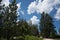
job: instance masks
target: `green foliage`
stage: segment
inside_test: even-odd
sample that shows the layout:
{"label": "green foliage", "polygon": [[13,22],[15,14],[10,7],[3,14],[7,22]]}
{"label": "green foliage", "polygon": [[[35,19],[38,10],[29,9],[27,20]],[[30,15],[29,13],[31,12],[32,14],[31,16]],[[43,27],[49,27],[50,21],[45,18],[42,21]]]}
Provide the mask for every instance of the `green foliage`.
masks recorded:
{"label": "green foliage", "polygon": [[29,34],[31,35],[38,36],[39,34],[38,30],[36,25],[31,25],[29,29],[31,29],[29,31],[31,32]]}
{"label": "green foliage", "polygon": [[37,26],[33,25],[29,26],[31,25],[27,25],[29,24],[24,20],[20,20],[17,24],[18,24],[18,26],[20,29],[20,35],[32,35],[37,36],[38,35],[38,31]]}
{"label": "green foliage", "polygon": [[25,40],[41,40],[43,39],[35,36],[31,36],[27,35],[26,37],[25,35]]}
{"label": "green foliage", "polygon": [[16,2],[15,0],[9,5],[9,7],[0,6],[0,10],[4,9],[2,10],[4,11],[0,11],[0,19],[2,26],[3,27],[0,26],[2,30],[0,30],[2,37],[6,38],[8,40],[10,39],[10,37],[16,36],[16,32],[15,28],[16,30],[15,26],[16,26],[17,14],[16,16],[17,8],[15,1]]}
{"label": "green foliage", "polygon": [[[43,40],[36,36],[39,36],[39,33],[36,25],[30,25],[25,21],[27,20],[21,20],[17,22],[17,17],[18,19],[17,12],[16,0],[12,0],[14,1],[10,4],[8,5],[10,6],[4,7],[4,5],[0,6],[0,39],[3,40]],[[49,36],[50,37],[55,35],[55,33],[54,26],[52,22],[53,22],[51,17],[47,14],[44,14],[43,12],[41,19],[41,24],[40,22],[41,28],[40,26],[41,33],[43,36],[48,37]],[[1,0],[0,1],[1,3]],[[4,11],[1,11],[2,10]]]}
{"label": "green foliage", "polygon": [[2,0],[0,0],[1,3]]}
{"label": "green foliage", "polygon": [[51,16],[46,13],[45,15],[44,11],[41,15],[40,23],[40,27],[41,35],[44,37],[48,37],[46,38],[53,37],[54,37],[56,33],[55,28],[54,24],[53,26],[53,21],[51,17]]}
{"label": "green foliage", "polygon": [[21,20],[17,23],[18,25],[18,26],[20,29],[20,35],[27,35],[28,33],[28,24],[25,20]]}
{"label": "green foliage", "polygon": [[58,31],[59,31],[59,35],[60,33],[60,27]]}
{"label": "green foliage", "polygon": [[0,20],[3,16],[2,13],[1,15],[0,13]]}
{"label": "green foliage", "polygon": [[[16,0],[12,0],[14,1],[10,4],[8,5],[10,6],[4,7],[4,5],[2,6],[0,6],[0,10],[4,9],[2,10],[4,11],[0,11],[0,23],[1,21],[0,26],[0,30],[1,34],[0,32],[0,37],[4,38],[8,40],[14,40],[13,37],[17,37],[21,36],[24,37],[24,35],[32,35],[37,36],[38,34],[38,28],[37,30],[36,26],[32,25],[33,26],[28,25],[28,24],[25,20],[21,20],[18,22],[16,22],[18,17],[17,15],[17,11]],[[2,28],[1,26],[2,23]],[[22,37],[22,39],[23,39],[23,38]]]}
{"label": "green foliage", "polygon": [[36,36],[26,35],[22,36],[13,37],[11,40],[42,40],[44,38],[40,38]]}

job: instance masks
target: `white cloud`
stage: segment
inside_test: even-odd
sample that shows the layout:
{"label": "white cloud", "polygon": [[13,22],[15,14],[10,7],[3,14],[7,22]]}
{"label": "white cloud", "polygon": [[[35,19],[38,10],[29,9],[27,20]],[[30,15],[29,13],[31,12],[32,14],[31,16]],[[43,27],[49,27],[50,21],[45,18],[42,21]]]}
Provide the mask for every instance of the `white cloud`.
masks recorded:
{"label": "white cloud", "polygon": [[20,11],[22,15],[23,14],[24,16],[24,11]]}
{"label": "white cloud", "polygon": [[17,7],[17,12],[18,14],[16,15],[20,15],[20,13],[24,15],[24,11],[19,9],[21,9],[21,2],[17,4],[18,8]]}
{"label": "white cloud", "polygon": [[17,9],[18,12],[20,8],[21,10],[21,2],[19,3],[17,3],[18,8]]}
{"label": "white cloud", "polygon": [[37,16],[33,16],[30,20],[32,21],[32,24],[37,25],[39,24],[39,18],[38,20]]}
{"label": "white cloud", "polygon": [[9,3],[9,0],[2,0],[1,5],[5,4],[5,7],[9,5],[10,1]]}
{"label": "white cloud", "polygon": [[21,9],[21,2],[19,3],[17,3],[17,8],[18,6],[17,11],[17,16],[21,15],[20,14],[19,10]]}
{"label": "white cloud", "polygon": [[60,7],[57,11],[56,15],[54,17],[58,20],[60,20]]}
{"label": "white cloud", "polygon": [[36,1],[32,2],[29,6],[27,12],[28,10],[28,14],[34,13],[36,10]]}
{"label": "white cloud", "polygon": [[35,13],[33,12],[42,13],[44,11],[46,13],[50,13],[53,9],[55,5],[55,9],[56,7],[56,5],[60,4],[60,0],[46,0],[40,1],[42,0],[37,0],[33,2],[31,2],[31,3],[28,7],[28,11],[27,9],[28,14]]}
{"label": "white cloud", "polygon": [[17,16],[21,15],[19,14],[21,13],[17,12]]}

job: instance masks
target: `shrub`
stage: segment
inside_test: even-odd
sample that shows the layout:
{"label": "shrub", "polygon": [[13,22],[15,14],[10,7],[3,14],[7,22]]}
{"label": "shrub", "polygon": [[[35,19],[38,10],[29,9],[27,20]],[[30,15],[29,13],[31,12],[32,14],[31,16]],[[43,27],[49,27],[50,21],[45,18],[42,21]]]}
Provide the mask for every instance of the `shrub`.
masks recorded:
{"label": "shrub", "polygon": [[40,38],[35,36],[31,36],[27,35],[26,37],[25,35],[25,40],[43,40]]}

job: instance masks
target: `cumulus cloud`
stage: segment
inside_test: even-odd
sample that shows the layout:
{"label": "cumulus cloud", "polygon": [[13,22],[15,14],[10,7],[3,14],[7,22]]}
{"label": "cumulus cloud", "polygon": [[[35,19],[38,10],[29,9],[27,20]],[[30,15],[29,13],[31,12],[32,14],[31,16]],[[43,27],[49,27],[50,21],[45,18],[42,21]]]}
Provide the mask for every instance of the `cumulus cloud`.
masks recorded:
{"label": "cumulus cloud", "polygon": [[39,19],[36,17],[38,16],[34,16],[30,19],[33,25],[38,25],[39,23]]}
{"label": "cumulus cloud", "polygon": [[31,2],[31,3],[28,7],[28,11],[27,9],[28,14],[35,13],[33,12],[42,13],[44,11],[45,13],[49,13],[53,10],[54,6],[56,9],[57,6],[56,5],[60,4],[60,0],[46,0],[40,1],[42,0],[37,0],[33,2]]}
{"label": "cumulus cloud", "polygon": [[5,4],[5,7],[9,5],[10,4],[9,0],[2,0],[1,5]]}
{"label": "cumulus cloud", "polygon": [[60,20],[60,7],[57,11],[56,15],[54,17],[58,20]]}
{"label": "cumulus cloud", "polygon": [[36,10],[36,1],[32,2],[29,6],[27,12],[28,10],[28,14],[34,13]]}

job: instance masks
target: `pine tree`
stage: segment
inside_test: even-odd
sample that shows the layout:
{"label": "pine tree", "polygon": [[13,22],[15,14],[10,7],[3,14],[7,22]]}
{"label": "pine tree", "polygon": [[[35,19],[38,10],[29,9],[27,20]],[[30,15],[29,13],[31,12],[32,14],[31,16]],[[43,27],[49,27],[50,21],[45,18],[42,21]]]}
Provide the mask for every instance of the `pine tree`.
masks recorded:
{"label": "pine tree", "polygon": [[31,25],[30,28],[30,35],[36,36],[40,35],[39,34],[38,30],[37,25]]}
{"label": "pine tree", "polygon": [[53,24],[53,20],[51,16],[46,13],[43,12],[41,15],[40,24],[40,28],[41,34],[42,36],[47,38],[50,37],[54,37],[56,33],[55,28],[55,26]]}
{"label": "pine tree", "polygon": [[[3,17],[4,17],[4,5],[1,5],[1,2],[2,0],[0,0],[0,38],[2,37],[3,34],[2,34],[2,31],[3,31]],[[1,40],[1,39],[0,40]]]}
{"label": "pine tree", "polygon": [[[2,11],[2,6],[0,5],[0,26],[1,28],[2,20],[2,14],[1,9]],[[1,2],[2,0],[0,2],[1,5]]]}
{"label": "pine tree", "polygon": [[60,27],[59,29],[59,35],[60,33]]}
{"label": "pine tree", "polygon": [[27,29],[29,28],[28,23],[24,20],[23,19],[18,22],[18,27],[20,27],[20,34],[21,36],[26,35],[27,35],[29,30]]}
{"label": "pine tree", "polygon": [[15,31],[16,27],[17,15],[17,11],[16,0],[15,0],[10,4],[8,4],[10,5],[4,8],[5,10],[4,16],[3,19],[3,35],[2,36],[6,38],[8,40],[12,37],[16,36],[17,34],[16,33],[16,29]]}

